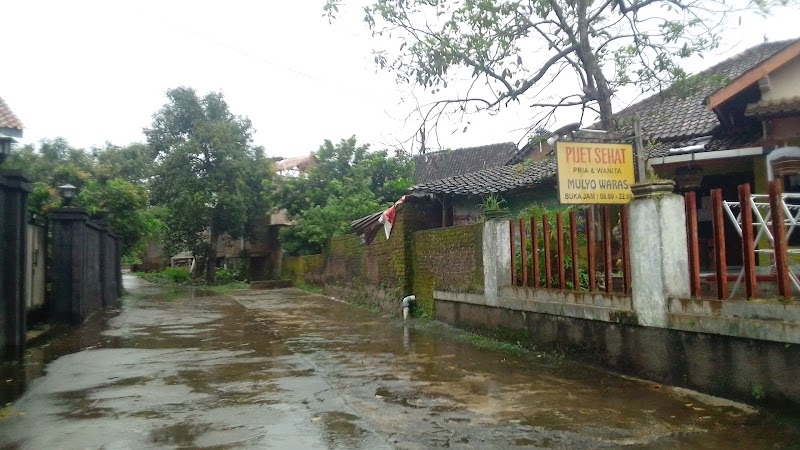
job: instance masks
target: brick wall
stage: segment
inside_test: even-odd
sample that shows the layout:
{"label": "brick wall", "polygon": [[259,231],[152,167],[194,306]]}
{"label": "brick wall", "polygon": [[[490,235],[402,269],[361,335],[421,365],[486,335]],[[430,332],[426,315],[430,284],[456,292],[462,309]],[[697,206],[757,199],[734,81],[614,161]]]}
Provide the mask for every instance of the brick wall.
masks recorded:
{"label": "brick wall", "polygon": [[283,278],[290,280],[296,285],[301,286],[304,284],[316,284],[316,280],[321,279],[325,261],[324,256],[320,255],[301,256],[285,257],[282,264]]}
{"label": "brick wall", "polygon": [[401,299],[412,292],[411,240],[413,231],[431,228],[438,225],[439,216],[431,213],[430,203],[413,200],[399,207],[395,224],[389,240],[380,229],[372,244],[366,245],[354,234],[332,237],[322,255],[286,257],[283,264],[283,277],[290,279],[297,285],[313,285],[323,288],[326,294],[378,307],[385,312],[398,313]]}
{"label": "brick wall", "polygon": [[413,292],[417,297],[418,307],[429,315],[434,316],[433,290],[445,290],[453,292],[483,293],[483,285],[482,222],[470,225],[415,232],[413,236]]}
{"label": "brick wall", "polygon": [[332,238],[323,254],[317,255],[285,258],[283,265],[284,276],[299,286],[310,285],[321,287],[327,294],[353,301],[379,307],[384,312],[398,313],[400,298],[412,293],[417,296],[419,308],[433,317],[433,289],[440,289],[456,292],[483,293],[482,236],[483,223],[440,229],[429,229],[437,226],[439,218],[422,205],[406,204],[400,208],[390,240],[380,231],[372,243],[364,246],[357,235],[336,236]]}

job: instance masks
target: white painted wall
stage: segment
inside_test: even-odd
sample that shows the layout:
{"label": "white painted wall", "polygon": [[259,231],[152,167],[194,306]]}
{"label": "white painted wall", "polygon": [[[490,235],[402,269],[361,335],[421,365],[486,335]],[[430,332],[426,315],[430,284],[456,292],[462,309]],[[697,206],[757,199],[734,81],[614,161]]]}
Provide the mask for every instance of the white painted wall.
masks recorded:
{"label": "white painted wall", "polygon": [[786,99],[798,96],[800,96],[800,56],[769,74],[770,84],[770,90],[762,90],[762,101],[773,101]]}

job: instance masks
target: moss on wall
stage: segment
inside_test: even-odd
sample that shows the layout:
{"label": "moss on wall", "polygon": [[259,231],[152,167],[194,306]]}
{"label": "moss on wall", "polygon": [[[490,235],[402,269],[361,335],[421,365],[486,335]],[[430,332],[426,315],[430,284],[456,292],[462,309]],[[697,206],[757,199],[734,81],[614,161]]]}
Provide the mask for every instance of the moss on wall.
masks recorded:
{"label": "moss on wall", "polygon": [[453,292],[464,292],[483,293],[483,269],[482,238],[483,224],[479,223],[470,225],[431,230],[414,233],[412,250],[413,284],[413,291],[417,298],[418,307],[426,314],[434,315],[433,290],[447,290]]}
{"label": "moss on wall", "polygon": [[298,286],[310,285],[317,286],[334,295],[345,295],[351,301],[367,303],[388,312],[397,313],[399,300],[411,293],[417,294],[418,308],[433,317],[433,289],[444,289],[456,292],[483,292],[482,241],[483,224],[425,230],[437,225],[438,220],[424,208],[411,204],[399,209],[390,240],[380,231],[372,243],[365,246],[357,235],[336,236],[331,239],[321,255],[286,257],[283,264],[284,278],[292,280]]}
{"label": "moss on wall", "polygon": [[413,265],[411,248],[413,231],[435,227],[439,218],[431,214],[426,204],[406,203],[399,208],[391,236],[388,240],[381,230],[369,245],[363,244],[359,236],[353,234],[332,237],[323,253],[319,255],[286,258],[283,265],[284,277],[291,280],[298,286],[311,285],[322,287],[325,291],[335,295],[346,295],[349,300],[380,307],[388,312],[397,313],[400,299],[412,292],[412,283]]}

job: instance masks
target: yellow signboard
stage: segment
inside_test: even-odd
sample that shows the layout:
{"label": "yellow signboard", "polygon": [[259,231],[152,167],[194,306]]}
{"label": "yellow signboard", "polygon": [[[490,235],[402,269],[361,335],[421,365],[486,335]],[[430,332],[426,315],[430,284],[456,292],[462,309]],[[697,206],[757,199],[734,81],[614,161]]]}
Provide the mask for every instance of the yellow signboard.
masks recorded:
{"label": "yellow signboard", "polygon": [[632,144],[624,144],[557,142],[557,168],[560,203],[571,204],[624,204],[629,202],[632,196],[630,186],[635,182]]}

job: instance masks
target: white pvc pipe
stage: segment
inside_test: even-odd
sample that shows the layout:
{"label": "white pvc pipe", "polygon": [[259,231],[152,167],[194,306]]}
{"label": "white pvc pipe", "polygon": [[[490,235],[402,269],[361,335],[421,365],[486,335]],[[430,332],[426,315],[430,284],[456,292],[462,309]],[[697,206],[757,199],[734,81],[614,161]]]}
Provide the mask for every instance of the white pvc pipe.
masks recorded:
{"label": "white pvc pipe", "polygon": [[403,318],[404,320],[408,318],[410,307],[412,303],[416,301],[416,299],[415,295],[411,295],[404,297],[401,303],[403,314]]}

